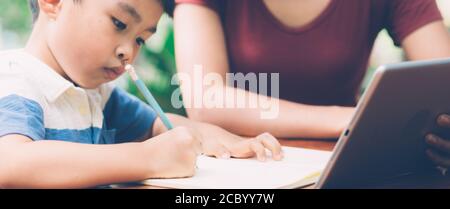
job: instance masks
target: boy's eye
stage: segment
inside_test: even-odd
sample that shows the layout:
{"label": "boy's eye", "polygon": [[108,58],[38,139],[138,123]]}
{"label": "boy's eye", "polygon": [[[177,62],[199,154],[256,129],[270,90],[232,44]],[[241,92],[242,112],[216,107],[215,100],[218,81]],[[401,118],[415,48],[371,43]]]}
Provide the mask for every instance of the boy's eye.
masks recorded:
{"label": "boy's eye", "polygon": [[128,26],[116,18],[112,17],[112,21],[116,28],[120,31],[122,31],[126,29],[127,27]]}
{"label": "boy's eye", "polygon": [[139,46],[141,46],[145,45],[145,40],[142,39],[142,38],[138,38],[137,37],[136,42]]}

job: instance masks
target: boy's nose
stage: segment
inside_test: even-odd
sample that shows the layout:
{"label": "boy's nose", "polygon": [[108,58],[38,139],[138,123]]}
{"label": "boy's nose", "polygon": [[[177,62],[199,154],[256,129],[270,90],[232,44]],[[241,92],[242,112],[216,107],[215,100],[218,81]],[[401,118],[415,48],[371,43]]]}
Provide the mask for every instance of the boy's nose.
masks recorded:
{"label": "boy's nose", "polygon": [[127,58],[127,56],[125,54],[121,53],[119,54],[117,54],[117,58],[120,62],[121,64],[129,62],[129,58]]}
{"label": "boy's nose", "polygon": [[133,56],[133,47],[131,46],[121,46],[116,49],[116,57],[123,63],[131,60]]}
{"label": "boy's nose", "polygon": [[118,56],[119,60],[122,62],[128,61],[127,60],[126,58],[125,60],[125,55],[122,53],[121,52]]}

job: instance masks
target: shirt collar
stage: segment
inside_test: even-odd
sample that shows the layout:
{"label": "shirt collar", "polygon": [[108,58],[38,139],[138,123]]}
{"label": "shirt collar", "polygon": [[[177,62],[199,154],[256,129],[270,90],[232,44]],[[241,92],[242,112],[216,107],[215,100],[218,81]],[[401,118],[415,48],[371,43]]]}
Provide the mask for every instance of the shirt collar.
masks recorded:
{"label": "shirt collar", "polygon": [[24,50],[18,51],[23,55],[23,59],[20,60],[20,64],[26,65],[26,69],[30,71],[30,73],[39,85],[41,91],[50,102],[54,102],[55,101],[68,90],[72,88],[77,88],[73,83],[67,80],[46,64],[37,58],[30,54]]}

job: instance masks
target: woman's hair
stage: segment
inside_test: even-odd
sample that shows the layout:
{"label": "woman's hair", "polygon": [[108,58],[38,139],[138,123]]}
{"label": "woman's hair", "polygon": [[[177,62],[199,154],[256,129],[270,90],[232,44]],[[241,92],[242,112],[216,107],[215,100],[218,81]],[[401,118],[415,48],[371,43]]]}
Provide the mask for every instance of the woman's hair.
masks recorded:
{"label": "woman's hair", "polygon": [[[159,0],[163,7],[165,12],[171,16],[173,15],[173,13],[175,5],[175,1],[173,0]],[[36,21],[39,15],[39,9],[38,0],[29,0],[29,5],[32,13],[33,21],[34,22]],[[73,1],[78,3],[82,1],[80,0],[73,0]]]}

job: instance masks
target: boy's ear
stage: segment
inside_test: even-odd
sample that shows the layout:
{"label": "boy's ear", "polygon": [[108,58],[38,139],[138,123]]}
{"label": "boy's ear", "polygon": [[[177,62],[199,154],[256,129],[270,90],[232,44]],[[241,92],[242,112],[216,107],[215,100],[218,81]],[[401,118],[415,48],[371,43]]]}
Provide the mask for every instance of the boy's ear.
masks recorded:
{"label": "boy's ear", "polygon": [[41,9],[41,12],[48,16],[49,19],[54,20],[55,20],[58,15],[61,8],[61,4],[63,0],[38,0],[40,11]]}

